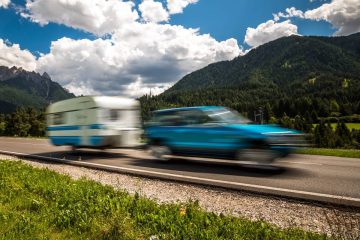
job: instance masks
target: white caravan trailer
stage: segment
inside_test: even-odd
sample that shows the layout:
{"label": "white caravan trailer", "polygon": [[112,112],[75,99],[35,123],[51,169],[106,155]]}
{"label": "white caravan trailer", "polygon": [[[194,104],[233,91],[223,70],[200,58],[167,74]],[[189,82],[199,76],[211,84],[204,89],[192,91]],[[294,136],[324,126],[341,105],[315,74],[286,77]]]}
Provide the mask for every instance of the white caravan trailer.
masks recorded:
{"label": "white caravan trailer", "polygon": [[68,145],[74,148],[80,147],[101,148],[136,147],[140,145],[140,139],[142,132],[140,120],[139,104],[136,100],[118,97],[92,96],[84,96],[57,102],[50,105],[47,109],[47,134],[51,142],[55,145]]}

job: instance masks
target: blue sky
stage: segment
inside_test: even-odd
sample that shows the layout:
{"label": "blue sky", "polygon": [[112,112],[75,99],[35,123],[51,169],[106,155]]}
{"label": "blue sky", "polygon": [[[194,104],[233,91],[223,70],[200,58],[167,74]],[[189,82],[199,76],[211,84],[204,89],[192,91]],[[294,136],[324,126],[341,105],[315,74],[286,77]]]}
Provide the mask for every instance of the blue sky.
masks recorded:
{"label": "blue sky", "polygon": [[360,0],[178,0],[137,0],[133,1],[119,0],[0,0],[0,65],[21,67],[29,71],[46,72],[56,81],[76,94],[95,94],[137,96],[149,93],[161,93],[187,74],[215,62],[234,59],[245,54],[258,46],[281,37],[293,35],[318,35],[322,36],[347,35],[360,31]]}
{"label": "blue sky", "polygon": [[[17,14],[15,9],[8,9],[0,8],[0,38],[6,39],[12,43],[17,43],[21,45],[21,47],[30,50],[33,54],[44,53],[49,52],[51,41],[54,41],[64,36],[76,39],[87,38],[95,38],[92,34],[81,31],[62,25],[51,23],[45,26],[41,26],[28,20],[21,17]],[[18,0],[16,1],[13,0],[12,2],[20,6],[25,6],[25,1]]]}
{"label": "blue sky", "polygon": [[[175,15],[171,21],[173,23],[195,28],[199,26],[202,33],[208,33],[218,40],[224,40],[233,37],[237,39],[239,43],[243,42],[247,27],[255,27],[259,24],[273,18],[272,14],[280,12],[289,7],[295,7],[304,11],[308,9],[316,8],[324,2],[318,1],[311,2],[307,0],[298,0],[294,1],[280,0],[208,0],[206,1],[200,1],[196,4],[190,7],[181,15]],[[292,21],[297,24],[299,28],[299,33],[303,35],[321,35],[330,36],[334,31],[330,24],[324,21],[319,22],[295,19]]]}
{"label": "blue sky", "polygon": [[[171,24],[181,25],[190,28],[199,28],[201,33],[209,34],[219,41],[225,40],[229,38],[235,38],[246,48],[250,47],[243,43],[245,34],[247,27],[255,27],[259,24],[272,18],[272,14],[293,6],[303,11],[318,7],[325,1],[318,1],[298,0],[294,1],[278,0],[202,0],[197,3],[190,6],[185,9],[183,14],[177,14],[172,16],[169,22]],[[49,52],[51,42],[65,36],[75,39],[87,38],[92,39],[96,38],[93,34],[71,28],[66,26],[53,23],[43,26],[29,21],[19,16],[15,10],[0,8],[0,38],[6,39],[13,43],[18,43],[24,48],[28,49],[36,55],[38,52],[45,53]],[[328,22],[322,21],[314,21],[295,19],[293,21],[299,28],[299,33],[303,35],[317,35],[328,36],[332,35],[335,31]],[[17,0],[12,2],[21,6],[25,6],[25,1]]]}

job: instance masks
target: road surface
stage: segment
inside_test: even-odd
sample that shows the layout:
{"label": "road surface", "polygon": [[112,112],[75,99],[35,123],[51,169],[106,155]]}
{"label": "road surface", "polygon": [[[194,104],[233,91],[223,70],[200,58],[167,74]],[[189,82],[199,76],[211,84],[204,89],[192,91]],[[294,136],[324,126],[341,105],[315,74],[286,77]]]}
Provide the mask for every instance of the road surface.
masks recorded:
{"label": "road surface", "polygon": [[182,181],[229,188],[247,190],[278,195],[350,205],[360,207],[360,159],[307,155],[295,155],[278,161],[275,168],[261,168],[239,165],[232,161],[223,162],[213,159],[208,160],[196,158],[187,159],[181,158],[175,158],[166,163],[155,161],[143,150],[122,149],[112,150],[83,150],[72,152],[69,147],[60,147],[52,146],[47,140],[14,138],[0,138],[0,152],[7,152],[27,154],[61,159],[72,160],[67,162],[90,167],[97,167],[110,170],[166,179]]}

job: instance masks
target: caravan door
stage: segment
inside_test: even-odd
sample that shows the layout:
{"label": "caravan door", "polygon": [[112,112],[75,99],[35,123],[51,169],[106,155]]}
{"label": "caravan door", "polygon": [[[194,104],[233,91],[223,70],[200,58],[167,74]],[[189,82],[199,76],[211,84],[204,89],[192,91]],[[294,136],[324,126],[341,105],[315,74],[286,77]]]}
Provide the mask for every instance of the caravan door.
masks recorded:
{"label": "caravan door", "polygon": [[91,113],[92,109],[89,108],[89,101],[84,101],[86,102],[80,102],[81,106],[77,114],[77,116],[79,124],[80,129],[79,133],[81,138],[81,145],[84,146],[91,146],[91,140],[90,142],[91,133],[89,127],[91,124]]}

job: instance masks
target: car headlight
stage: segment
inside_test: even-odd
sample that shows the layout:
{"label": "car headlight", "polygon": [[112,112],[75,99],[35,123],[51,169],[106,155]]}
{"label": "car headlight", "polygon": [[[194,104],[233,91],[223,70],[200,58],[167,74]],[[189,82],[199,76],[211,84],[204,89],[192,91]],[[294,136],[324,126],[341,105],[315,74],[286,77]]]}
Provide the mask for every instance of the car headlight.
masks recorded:
{"label": "car headlight", "polygon": [[274,134],[268,135],[267,133],[267,141],[269,145],[284,146],[289,146],[296,147],[307,146],[308,144],[306,140],[306,134]]}

